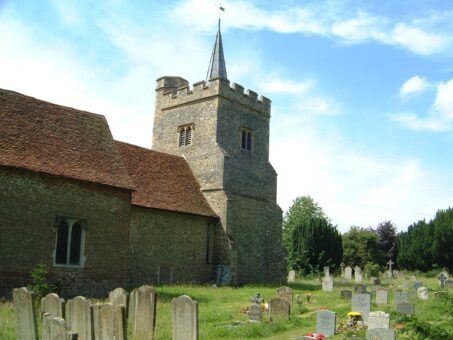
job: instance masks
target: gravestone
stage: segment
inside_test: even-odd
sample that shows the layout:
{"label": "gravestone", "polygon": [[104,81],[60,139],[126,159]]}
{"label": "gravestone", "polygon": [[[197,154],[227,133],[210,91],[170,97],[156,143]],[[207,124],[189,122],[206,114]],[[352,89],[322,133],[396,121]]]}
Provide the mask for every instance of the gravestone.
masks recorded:
{"label": "gravestone", "polygon": [[397,278],[405,279],[405,272],[403,271],[398,271],[397,276],[399,277]]}
{"label": "gravestone", "polygon": [[409,291],[409,283],[407,282],[403,282],[401,286],[403,292],[404,292],[408,293]]}
{"label": "gravestone", "polygon": [[109,302],[113,304],[114,306],[119,305],[124,305],[127,311],[128,305],[128,292],[122,288],[117,288],[112,291],[109,292]]}
{"label": "gravestone", "polygon": [[33,296],[31,291],[24,287],[13,289],[13,303],[15,311],[16,317],[16,330],[17,338],[21,340],[37,340],[38,336],[36,318],[36,313],[33,302]]}
{"label": "gravestone", "polygon": [[316,324],[316,333],[321,333],[325,336],[327,337],[335,335],[336,323],[336,314],[337,313],[326,310],[322,311],[318,311],[317,313]]}
{"label": "gravestone", "polygon": [[290,270],[288,273],[287,282],[290,283],[295,283],[296,276],[296,272],[294,270]]}
{"label": "gravestone", "polygon": [[85,298],[81,296],[78,296],[66,302],[65,309],[65,317],[67,324],[71,330],[75,331],[78,335],[78,340],[91,340],[93,336],[92,319],[92,314],[91,303]]}
{"label": "gravestone", "polygon": [[389,265],[389,269],[387,273],[388,278],[392,279],[393,277],[392,265],[395,263],[391,260],[390,260],[386,263]]}
{"label": "gravestone", "polygon": [[290,305],[292,308],[293,304],[293,290],[289,287],[284,286],[277,289],[276,292],[277,297],[279,297],[286,300]]}
{"label": "gravestone", "polygon": [[331,276],[327,276],[322,279],[322,291],[327,292],[332,292],[333,290],[333,280]]}
{"label": "gravestone", "polygon": [[449,288],[449,289],[453,288],[453,280],[451,279],[447,279],[445,282],[445,288]]}
{"label": "gravestone", "polygon": [[438,275],[438,277],[439,287],[443,289],[444,287],[445,289],[445,282],[448,278],[443,272]]}
{"label": "gravestone", "polygon": [[395,291],[394,294],[395,307],[398,303],[403,302],[408,302],[409,298],[409,297],[407,292],[401,292]]}
{"label": "gravestone", "polygon": [[354,274],[355,282],[358,283],[362,282],[362,271],[360,267],[356,266],[354,269]]}
{"label": "gravestone", "polygon": [[124,305],[114,305],[111,303],[105,303],[101,304],[97,303],[92,306],[93,314],[93,318],[94,338],[97,340],[108,340],[112,339],[119,340],[124,340],[126,337],[126,326],[125,309]]}
{"label": "gravestone", "polygon": [[185,294],[179,297],[172,300],[172,340],[198,340],[198,303]]}
{"label": "gravestone", "polygon": [[368,316],[370,312],[371,306],[371,294],[353,294],[352,299],[351,311],[358,312],[360,312],[362,316],[362,320],[366,323],[368,322]]}
{"label": "gravestone", "polygon": [[422,300],[428,300],[429,298],[429,294],[428,296],[429,289],[426,287],[421,287],[417,289],[418,298]]}
{"label": "gravestone", "polygon": [[390,328],[390,315],[382,311],[376,311],[374,312],[370,312],[368,318],[368,329],[381,328]]}
{"label": "gravestone", "polygon": [[143,285],[133,290],[130,296],[130,311],[129,316],[131,321],[131,326],[132,336],[139,339],[152,339],[154,335],[155,324],[156,320],[156,293],[153,288],[154,287]]}
{"label": "gravestone", "polygon": [[396,340],[396,330],[392,329],[378,328],[374,328],[376,329],[371,329],[367,330],[367,340]]}
{"label": "gravestone", "polygon": [[354,287],[354,293],[358,294],[362,294],[367,293],[367,286],[362,284],[356,284]]}
{"label": "gravestone", "polygon": [[345,270],[344,275],[345,279],[351,280],[352,278],[352,268],[350,266],[346,266],[348,267],[345,267]]}
{"label": "gravestone", "polygon": [[345,275],[345,271],[344,273],[345,265],[343,262],[340,264],[341,273],[341,277],[343,277],[344,279]]}
{"label": "gravestone", "polygon": [[374,286],[380,286],[381,284],[381,280],[379,278],[375,277],[374,277],[370,279],[372,280],[371,281],[373,285]]}
{"label": "gravestone", "polygon": [[343,299],[351,299],[352,297],[352,291],[350,290],[342,290],[340,294],[340,297]]}
{"label": "gravestone", "polygon": [[325,277],[330,276],[330,270],[329,266],[324,266],[323,269],[324,275]]}
{"label": "gravestone", "polygon": [[423,282],[419,281],[414,281],[413,284],[413,288],[416,292],[418,289],[419,288],[423,286]]}
{"label": "gravestone", "polygon": [[74,340],[78,339],[77,334],[69,328],[64,319],[57,317],[52,317],[47,313],[43,313],[42,332],[42,340]]}
{"label": "gravestone", "polygon": [[378,288],[376,291],[376,303],[379,304],[388,304],[388,290],[384,288]]}
{"label": "gravestone", "polygon": [[277,297],[272,299],[269,302],[269,320],[272,321],[285,319],[285,320],[289,318],[290,312],[290,306],[289,302],[284,299]]}
{"label": "gravestone", "polygon": [[415,314],[415,311],[414,306],[412,303],[405,301],[404,301],[396,304],[396,310],[399,314],[400,313],[411,315]]}
{"label": "gravestone", "polygon": [[41,299],[41,314],[48,313],[53,319],[53,317],[57,317],[64,318],[63,300],[56,294],[54,293],[50,293]]}
{"label": "gravestone", "polygon": [[262,319],[262,314],[261,303],[263,303],[263,298],[261,298],[260,293],[257,293],[254,297],[250,298],[251,304],[249,315],[250,320],[257,321],[261,321]]}

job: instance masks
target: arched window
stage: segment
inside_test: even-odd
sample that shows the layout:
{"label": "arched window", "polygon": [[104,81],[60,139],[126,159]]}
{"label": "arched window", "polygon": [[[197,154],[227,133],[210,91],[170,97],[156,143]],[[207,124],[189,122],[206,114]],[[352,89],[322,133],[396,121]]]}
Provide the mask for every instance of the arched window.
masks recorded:
{"label": "arched window", "polygon": [[85,230],[84,231],[85,221],[79,219],[60,217],[58,217],[55,257],[55,265],[74,265],[78,266],[83,265],[82,261],[83,257]]}
{"label": "arched window", "polygon": [[178,129],[179,133],[179,137],[178,142],[179,147],[191,145],[192,143],[193,128],[193,124],[188,125],[180,126]]}
{"label": "arched window", "polygon": [[252,149],[252,131],[249,129],[244,128],[242,129],[241,148],[244,150],[251,151]]}

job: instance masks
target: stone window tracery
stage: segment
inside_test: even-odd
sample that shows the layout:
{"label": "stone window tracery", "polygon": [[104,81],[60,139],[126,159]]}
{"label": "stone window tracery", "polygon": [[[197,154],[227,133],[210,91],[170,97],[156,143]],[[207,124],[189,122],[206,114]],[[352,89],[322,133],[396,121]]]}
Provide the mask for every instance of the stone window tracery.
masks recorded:
{"label": "stone window tracery", "polygon": [[57,217],[56,236],[56,244],[54,256],[54,264],[57,266],[82,266],[84,263],[84,247],[86,222],[82,219],[63,217]]}
{"label": "stone window tracery", "polygon": [[179,147],[187,146],[192,144],[193,128],[193,124],[189,124],[189,125],[180,126],[178,129],[179,137],[179,141],[178,143]]}
{"label": "stone window tracery", "polygon": [[251,151],[252,149],[252,130],[245,128],[242,129],[241,148],[244,150]]}

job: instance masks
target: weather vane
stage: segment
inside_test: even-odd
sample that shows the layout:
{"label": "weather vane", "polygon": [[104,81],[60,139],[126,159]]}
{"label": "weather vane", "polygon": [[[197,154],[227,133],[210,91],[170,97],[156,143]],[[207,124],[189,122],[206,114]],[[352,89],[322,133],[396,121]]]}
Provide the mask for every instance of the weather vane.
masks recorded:
{"label": "weather vane", "polygon": [[220,1],[218,5],[214,5],[218,8],[219,12],[219,16],[218,23],[219,29],[220,31],[220,26],[221,12],[224,12],[225,10],[225,9],[221,4],[221,3]]}

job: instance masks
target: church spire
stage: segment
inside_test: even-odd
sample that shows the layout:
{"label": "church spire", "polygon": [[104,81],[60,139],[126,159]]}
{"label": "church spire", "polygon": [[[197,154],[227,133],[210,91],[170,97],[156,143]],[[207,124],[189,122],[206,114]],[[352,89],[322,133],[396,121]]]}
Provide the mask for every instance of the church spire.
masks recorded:
{"label": "church spire", "polygon": [[223,51],[223,47],[221,35],[220,24],[220,19],[219,17],[218,26],[218,30],[213,50],[211,57],[207,74],[207,80],[215,79],[218,78],[227,79],[227,75],[224,55]]}

